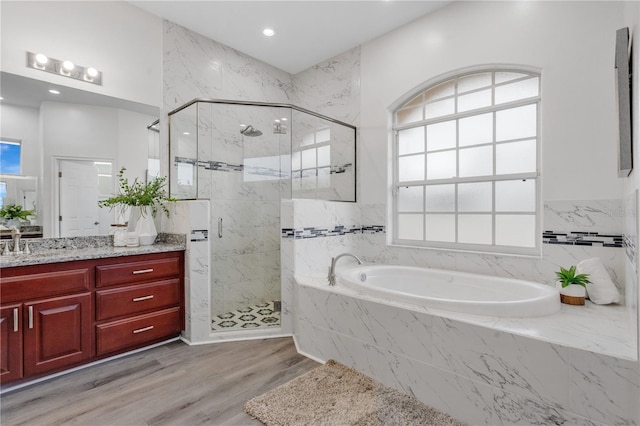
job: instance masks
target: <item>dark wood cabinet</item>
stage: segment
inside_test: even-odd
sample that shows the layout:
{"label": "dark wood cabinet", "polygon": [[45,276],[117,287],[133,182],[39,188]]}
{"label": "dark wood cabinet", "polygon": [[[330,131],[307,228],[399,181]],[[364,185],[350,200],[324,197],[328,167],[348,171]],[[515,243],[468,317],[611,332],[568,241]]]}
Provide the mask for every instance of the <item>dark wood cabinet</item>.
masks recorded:
{"label": "dark wood cabinet", "polygon": [[24,304],[23,309],[26,315],[24,331],[24,376],[30,376],[78,364],[92,356],[92,325],[91,293],[59,297]]}
{"label": "dark wood cabinet", "polygon": [[5,383],[32,378],[131,350],[178,336],[184,328],[184,252],[166,252],[160,253],[7,268],[3,268],[0,278],[0,292],[2,304],[0,308],[0,382]]}
{"label": "dark wood cabinet", "polygon": [[23,377],[23,352],[22,348],[23,340],[22,313],[22,304],[16,304],[14,305],[6,305],[0,309],[0,381],[5,382],[19,379]]}

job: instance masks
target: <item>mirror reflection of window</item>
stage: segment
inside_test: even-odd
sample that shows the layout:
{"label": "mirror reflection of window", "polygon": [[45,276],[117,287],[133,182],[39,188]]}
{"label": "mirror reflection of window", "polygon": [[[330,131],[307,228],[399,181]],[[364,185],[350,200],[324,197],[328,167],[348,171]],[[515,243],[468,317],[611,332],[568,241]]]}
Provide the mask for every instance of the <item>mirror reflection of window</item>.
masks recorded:
{"label": "mirror reflection of window", "polygon": [[300,143],[301,147],[292,153],[292,167],[293,189],[298,190],[302,189],[309,190],[320,188],[327,188],[331,186],[330,177],[331,145],[331,128],[323,128],[317,129],[302,136]]}
{"label": "mirror reflection of window", "polygon": [[6,198],[7,194],[7,183],[5,182],[0,182],[0,208],[4,207],[4,199]]}
{"label": "mirror reflection of window", "polygon": [[4,174],[21,175],[21,141],[3,138],[0,142],[0,174]]}

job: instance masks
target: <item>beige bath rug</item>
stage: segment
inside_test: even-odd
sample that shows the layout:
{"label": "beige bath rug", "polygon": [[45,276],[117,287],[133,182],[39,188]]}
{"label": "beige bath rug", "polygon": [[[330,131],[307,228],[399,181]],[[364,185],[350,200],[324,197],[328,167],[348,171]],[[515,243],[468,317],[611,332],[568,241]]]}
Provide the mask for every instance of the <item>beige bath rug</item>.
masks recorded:
{"label": "beige bath rug", "polygon": [[411,397],[389,388],[331,359],[324,365],[318,367],[264,394],[249,400],[245,405],[245,411],[268,426],[329,425],[375,426],[390,425],[407,426],[411,425],[432,426],[463,426],[464,424],[442,413],[428,407]]}

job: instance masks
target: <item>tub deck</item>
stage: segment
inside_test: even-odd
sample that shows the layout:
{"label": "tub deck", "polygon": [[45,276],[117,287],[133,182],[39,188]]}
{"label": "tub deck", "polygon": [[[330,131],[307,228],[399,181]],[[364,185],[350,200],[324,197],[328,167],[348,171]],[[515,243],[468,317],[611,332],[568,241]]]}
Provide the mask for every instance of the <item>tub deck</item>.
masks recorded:
{"label": "tub deck", "polygon": [[560,312],[543,317],[511,318],[504,318],[461,313],[432,308],[426,308],[395,301],[387,300],[363,294],[351,289],[339,286],[329,287],[326,282],[326,277],[296,276],[295,277],[298,283],[369,300],[452,319],[467,323],[495,329],[561,345],[576,348],[629,360],[638,360],[637,332],[631,312],[624,305],[596,305],[587,300],[585,306],[574,306],[562,304]]}

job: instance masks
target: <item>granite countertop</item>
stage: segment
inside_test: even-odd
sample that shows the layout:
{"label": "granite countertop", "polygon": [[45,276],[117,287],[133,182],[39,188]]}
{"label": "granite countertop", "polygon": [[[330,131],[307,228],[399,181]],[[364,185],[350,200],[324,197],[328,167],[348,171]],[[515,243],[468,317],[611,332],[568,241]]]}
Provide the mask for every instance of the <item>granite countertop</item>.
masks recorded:
{"label": "granite countertop", "polygon": [[184,251],[186,247],[186,236],[177,234],[160,234],[153,245],[133,247],[113,247],[112,242],[112,237],[84,237],[62,238],[33,239],[28,241],[31,254],[24,254],[0,256],[0,267],[4,268],[9,267],[23,266],[93,259],[125,256],[176,251]]}

